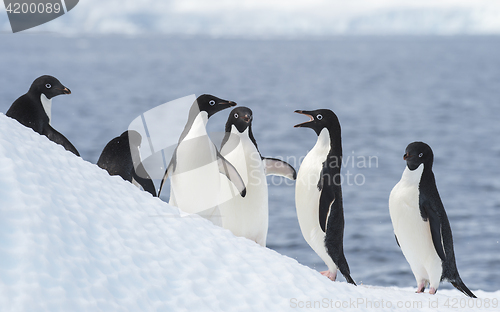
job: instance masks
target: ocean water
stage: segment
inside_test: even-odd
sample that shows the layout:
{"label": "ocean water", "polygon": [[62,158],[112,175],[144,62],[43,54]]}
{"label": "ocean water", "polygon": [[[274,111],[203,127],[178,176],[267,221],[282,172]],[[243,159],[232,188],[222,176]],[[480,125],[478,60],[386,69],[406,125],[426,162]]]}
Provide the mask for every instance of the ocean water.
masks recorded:
{"label": "ocean water", "polygon": [[[453,230],[458,268],[463,280],[471,289],[500,290],[500,165],[500,52],[500,37],[339,37],[322,40],[241,40],[193,38],[105,36],[89,37],[69,37],[50,34],[0,34],[0,110],[5,113],[13,101],[27,90],[34,79],[43,74],[52,74],[72,90],[72,95],[54,98],[52,108],[52,124],[78,148],[84,160],[95,163],[106,143],[126,130],[130,122],[142,113],[163,103],[188,95],[210,93],[251,108],[254,113],[253,129],[261,153],[265,156],[282,157],[298,169],[301,160],[315,143],[316,134],[310,129],[294,129],[293,125],[306,121],[306,117],[292,113],[297,109],[329,108],[336,112],[342,124],[345,227],[344,248],[352,276],[358,283],[386,286],[415,286],[413,275],[394,238],[388,210],[388,197],[393,186],[399,181],[405,165],[402,157],[407,144],[417,140],[426,142],[433,148],[435,156],[434,173]],[[327,268],[302,238],[295,212],[293,183],[268,177],[270,213],[268,247],[318,270]],[[209,120],[209,131],[222,132],[229,111],[223,111]],[[441,288],[451,288],[447,282]]]}

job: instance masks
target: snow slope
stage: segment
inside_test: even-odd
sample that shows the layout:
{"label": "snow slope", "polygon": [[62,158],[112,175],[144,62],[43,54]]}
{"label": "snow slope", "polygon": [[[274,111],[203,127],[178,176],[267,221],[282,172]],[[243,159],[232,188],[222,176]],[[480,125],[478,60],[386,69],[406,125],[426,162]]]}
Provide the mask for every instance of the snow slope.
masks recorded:
{"label": "snow slope", "polygon": [[[0,311],[274,311],[295,310],[304,307],[333,308],[341,306],[346,310],[356,308],[361,311],[378,310],[401,311],[401,305],[408,307],[407,311],[447,311],[445,304],[463,303],[476,305],[480,302],[484,311],[494,311],[493,304],[500,299],[500,290],[494,293],[472,290],[482,299],[470,300],[456,290],[442,290],[435,296],[414,293],[412,286],[404,289],[349,285],[344,282],[331,282],[317,272],[271,250],[260,246],[244,238],[236,238],[228,231],[214,226],[203,218],[187,216],[181,217],[179,211],[118,177],[110,177],[106,172],[74,155],[0,113]],[[359,284],[362,278],[353,273]],[[484,308],[487,299],[490,308]]]}

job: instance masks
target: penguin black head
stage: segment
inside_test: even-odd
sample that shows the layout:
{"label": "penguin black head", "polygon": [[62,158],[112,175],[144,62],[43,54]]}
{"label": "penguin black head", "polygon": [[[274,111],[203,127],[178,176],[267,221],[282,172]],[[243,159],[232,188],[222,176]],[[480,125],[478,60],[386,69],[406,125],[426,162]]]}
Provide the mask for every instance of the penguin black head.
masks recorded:
{"label": "penguin black head", "polygon": [[295,113],[303,114],[311,118],[311,120],[300,124],[295,125],[294,127],[307,127],[312,129],[319,135],[324,128],[333,129],[340,131],[340,124],[338,118],[334,112],[328,109],[319,109],[311,111],[300,110],[296,110]]}
{"label": "penguin black head", "polygon": [[404,154],[403,158],[407,163],[407,167],[411,170],[415,170],[423,163],[425,168],[432,169],[433,159],[433,153],[431,147],[425,143],[421,142],[414,142],[409,144],[406,148],[405,154]]}
{"label": "penguin black head", "polygon": [[242,106],[237,108],[233,109],[229,115],[226,125],[226,132],[231,132],[231,126],[234,125],[241,134],[251,125],[253,117],[251,109]]}
{"label": "penguin black head", "polygon": [[140,147],[142,141],[142,137],[137,131],[133,130],[130,130],[123,132],[120,137],[125,139],[129,141],[130,146],[139,147]]}
{"label": "penguin black head", "polygon": [[209,118],[214,114],[224,109],[238,105],[234,102],[225,100],[219,98],[212,95],[205,94],[200,96],[199,96],[196,101],[197,101],[198,105],[200,111],[204,111],[207,112]]}
{"label": "penguin black head", "polygon": [[50,99],[58,95],[65,94],[71,94],[71,92],[68,88],[61,84],[61,82],[57,78],[48,75],[44,75],[34,80],[30,88],[29,92],[38,96],[43,94],[49,99]]}

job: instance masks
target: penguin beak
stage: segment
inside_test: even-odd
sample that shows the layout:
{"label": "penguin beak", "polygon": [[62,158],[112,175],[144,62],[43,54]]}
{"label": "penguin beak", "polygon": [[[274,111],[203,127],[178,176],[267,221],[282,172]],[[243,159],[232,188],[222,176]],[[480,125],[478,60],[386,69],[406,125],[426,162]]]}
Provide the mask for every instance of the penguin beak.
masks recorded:
{"label": "penguin beak", "polygon": [[221,111],[230,107],[236,106],[237,104],[236,102],[224,100],[222,101],[217,103],[217,106],[216,111]]}
{"label": "penguin beak", "polygon": [[405,155],[404,153],[403,159],[406,160],[412,157],[412,156],[407,153]]}
{"label": "penguin beak", "polygon": [[65,94],[71,94],[71,91],[66,87],[65,86],[63,90],[62,88],[62,92]]}
{"label": "penguin beak", "polygon": [[251,119],[252,121],[252,116],[246,115],[245,114],[242,118],[245,123],[250,123]]}
{"label": "penguin beak", "polygon": [[309,121],[302,123],[298,124],[294,126],[295,128],[300,127],[307,127],[309,123],[313,121],[314,120],[313,116],[306,111],[300,110],[296,110],[295,113],[297,113],[305,115],[309,117],[310,119]]}

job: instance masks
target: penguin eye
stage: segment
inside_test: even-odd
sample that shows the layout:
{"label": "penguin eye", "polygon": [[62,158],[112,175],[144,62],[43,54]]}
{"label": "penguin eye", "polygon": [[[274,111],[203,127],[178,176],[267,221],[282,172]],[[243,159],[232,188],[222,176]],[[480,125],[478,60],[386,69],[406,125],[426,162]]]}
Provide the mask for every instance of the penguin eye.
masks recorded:
{"label": "penguin eye", "polygon": [[214,100],[210,100],[209,103],[211,106],[215,105],[216,102]]}
{"label": "penguin eye", "polygon": [[320,114],[319,114],[315,117],[319,120],[322,120],[323,118],[324,117]]}
{"label": "penguin eye", "polygon": [[47,84],[44,86],[48,89],[50,89],[51,88],[51,84]]}
{"label": "penguin eye", "polygon": [[237,119],[239,116],[236,112],[234,115],[234,119],[235,117]]}
{"label": "penguin eye", "polygon": [[419,155],[420,158],[424,156],[423,155],[425,154],[421,153]]}

